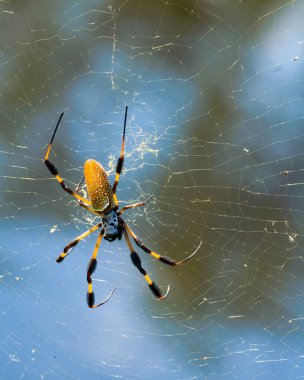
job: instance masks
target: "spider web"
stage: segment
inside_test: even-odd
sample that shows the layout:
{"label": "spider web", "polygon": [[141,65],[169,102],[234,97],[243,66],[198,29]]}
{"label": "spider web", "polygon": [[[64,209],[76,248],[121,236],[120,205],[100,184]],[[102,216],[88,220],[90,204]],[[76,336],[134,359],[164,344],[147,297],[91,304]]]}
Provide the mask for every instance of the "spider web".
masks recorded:
{"label": "spider web", "polygon": [[[282,0],[268,1],[247,0],[155,1],[132,0],[116,1],[8,1],[0,1],[1,224],[1,346],[0,351],[1,379],[150,379],[158,377],[169,379],[249,379],[295,379],[304,377],[303,318],[303,213],[304,209],[303,186],[303,2]],[[65,112],[50,158],[70,187],[75,188],[80,180],[84,161],[91,157],[102,163],[113,183],[116,161],[119,156],[125,104],[129,106],[124,171],[118,187],[118,197],[121,206],[154,197],[146,207],[126,211],[125,218],[132,229],[153,250],[177,260],[197,251],[193,259],[179,267],[168,267],[139,250],[145,268],[164,292],[168,284],[171,290],[167,299],[161,303],[154,299],[143,278],[131,262],[126,241],[102,242],[97,270],[94,274],[94,290],[98,303],[117,285],[118,289],[106,306],[92,311],[86,307],[86,268],[97,237],[96,233],[82,241],[60,266],[54,261],[68,242],[97,222],[95,217],[79,207],[47,172],[42,160],[60,112]]]}

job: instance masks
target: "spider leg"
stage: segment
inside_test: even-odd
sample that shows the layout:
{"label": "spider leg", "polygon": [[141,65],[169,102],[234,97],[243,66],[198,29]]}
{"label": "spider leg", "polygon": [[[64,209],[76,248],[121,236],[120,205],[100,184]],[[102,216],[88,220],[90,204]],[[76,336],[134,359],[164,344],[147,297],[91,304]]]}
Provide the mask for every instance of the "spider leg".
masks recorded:
{"label": "spider leg", "polygon": [[53,164],[53,163],[48,160],[49,156],[52,146],[53,141],[58,128],[64,113],[61,113],[61,114],[58,121],[49,144],[44,158],[44,162],[46,166],[50,172],[57,180],[63,189],[65,191],[74,197],[89,205],[90,201],[82,197],[78,194],[66,186],[63,180],[60,176],[57,169]]}
{"label": "spider leg", "polygon": [[131,229],[127,224],[126,222],[123,222],[123,225],[130,234],[137,245],[138,246],[143,250],[154,257],[155,258],[166,264],[173,266],[175,266],[183,263],[191,258],[195,255],[197,251],[194,251],[192,254],[185,258],[179,261],[175,261],[165,256],[162,256],[151,250],[142,243],[142,242]]}
{"label": "spider leg", "polygon": [[127,210],[130,209],[141,206],[145,206],[150,199],[154,197],[153,194],[152,196],[145,200],[145,201],[129,205],[124,206],[121,210],[117,212],[117,215],[120,215]]}
{"label": "spider leg", "polygon": [[112,296],[117,287],[114,288],[105,300],[98,304],[95,304],[95,295],[93,291],[93,285],[91,276],[94,272],[96,270],[97,264],[97,257],[100,245],[103,235],[103,229],[98,236],[92,256],[90,261],[88,265],[87,274],[88,289],[87,296],[87,302],[89,307],[92,308],[96,308],[102,305],[108,301]]}
{"label": "spider leg", "polygon": [[83,233],[76,238],[70,242],[65,246],[63,252],[58,256],[59,257],[55,260],[59,263],[63,261],[64,259],[78,243],[78,242],[82,240],[96,230],[101,227],[102,227],[103,223],[101,222],[99,223]]}
{"label": "spider leg", "polygon": [[85,177],[85,175],[83,175],[81,180],[78,184],[75,190],[75,193],[79,194],[79,190]]}
{"label": "spider leg", "polygon": [[101,214],[102,213],[100,213],[97,211],[96,211],[92,208],[83,203],[82,201],[78,200],[77,201],[79,206],[80,206],[84,208],[90,212],[95,214],[96,216],[97,214],[100,218]]}
{"label": "spider leg", "polygon": [[122,140],[121,151],[120,156],[118,159],[116,167],[116,172],[115,181],[112,188],[114,202],[116,207],[118,208],[118,202],[116,194],[116,191],[120,176],[121,172],[123,168],[124,158],[124,154],[125,134],[127,117],[128,107],[127,105],[125,111],[124,124]]}
{"label": "spider leg", "polygon": [[169,292],[170,288],[170,286],[169,285],[166,292],[163,296],[161,292],[161,291],[155,282],[151,280],[151,279],[145,270],[142,266],[140,257],[139,256],[134,250],[129,238],[127,231],[124,227],[123,232],[129,248],[131,260],[133,264],[139,271],[144,277],[147,282],[149,287],[152,292],[158,299],[158,300],[162,300],[166,298]]}
{"label": "spider leg", "polygon": [[[95,214],[96,215],[101,216],[101,214],[85,204],[83,201],[77,199],[77,201],[78,205],[84,208],[90,212]],[[79,194],[79,190],[85,177],[85,175],[83,175],[81,181],[80,181],[75,189],[75,193]]]}

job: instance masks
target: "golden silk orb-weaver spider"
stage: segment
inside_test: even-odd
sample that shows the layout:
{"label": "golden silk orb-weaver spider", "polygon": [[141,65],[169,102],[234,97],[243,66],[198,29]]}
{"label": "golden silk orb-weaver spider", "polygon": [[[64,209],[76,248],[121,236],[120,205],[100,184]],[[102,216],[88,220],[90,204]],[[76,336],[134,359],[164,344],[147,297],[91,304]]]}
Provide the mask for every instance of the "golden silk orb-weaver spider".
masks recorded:
{"label": "golden silk orb-weaver spider", "polygon": [[[120,240],[124,234],[130,253],[131,260],[134,265],[144,277],[151,291],[159,300],[163,300],[168,294],[170,288],[169,285],[164,296],[156,284],[149,276],[143,267],[140,257],[134,250],[129,237],[130,235],[138,247],[155,258],[168,265],[175,266],[180,264],[190,259],[196,252],[182,260],[178,261],[174,261],[167,257],[162,256],[146,247],[131,229],[121,216],[126,210],[145,205],[151,197],[145,201],[125,206],[120,211],[116,192],[124,161],[124,149],[128,106],[125,111],[121,150],[120,156],[117,162],[115,180],[113,186],[110,185],[109,180],[105,171],[101,164],[92,159],[88,159],[84,165],[84,174],[80,183],[74,191],[66,186],[57,169],[49,159],[53,141],[58,128],[64,113],[61,113],[45,155],[44,162],[51,174],[57,179],[63,190],[75,197],[79,205],[89,211],[97,215],[101,218],[100,222],[74,239],[65,246],[62,253],[56,258],[58,263],[62,262],[65,258],[78,243],[96,230],[100,229],[91,259],[90,259],[87,270],[87,280],[88,284],[87,301],[89,308],[95,308],[101,306],[110,299],[117,287],[115,287],[105,300],[98,304],[95,304],[95,297],[93,289],[92,275],[96,269],[98,252],[102,238],[110,242],[118,238]],[[80,186],[84,179],[85,179],[88,196],[89,200],[83,197],[78,192]]]}

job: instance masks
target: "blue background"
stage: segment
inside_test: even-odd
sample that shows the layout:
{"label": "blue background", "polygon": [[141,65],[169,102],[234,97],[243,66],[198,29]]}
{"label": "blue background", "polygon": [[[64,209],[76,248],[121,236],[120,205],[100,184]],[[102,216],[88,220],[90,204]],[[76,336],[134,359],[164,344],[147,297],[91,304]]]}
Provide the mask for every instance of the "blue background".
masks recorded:
{"label": "blue background", "polygon": [[[169,379],[294,379],[303,377],[303,209],[303,3],[283,1],[123,1],[50,2],[33,0],[28,2],[0,2],[0,221],[1,225],[0,260],[1,319],[0,330],[0,379],[9,379]],[[126,221],[151,249],[178,260],[197,250],[194,259],[176,268],[165,266],[139,250],[145,268],[163,290],[170,284],[170,295],[162,303],[154,299],[145,282],[131,262],[125,241],[102,242],[97,270],[94,274],[96,301],[102,300],[114,286],[119,287],[110,301],[100,309],[90,310],[86,304],[86,268],[97,237],[97,232],[79,244],[60,266],[54,261],[68,242],[99,221],[75,203],[49,174],[43,163],[43,157],[60,113],[66,112],[55,140],[51,157],[69,186],[75,188],[82,176],[83,164],[88,157],[100,160],[113,182],[116,161],[119,156],[125,104],[129,105],[125,168],[119,184],[118,195],[121,206],[155,196],[147,206],[126,212]]]}

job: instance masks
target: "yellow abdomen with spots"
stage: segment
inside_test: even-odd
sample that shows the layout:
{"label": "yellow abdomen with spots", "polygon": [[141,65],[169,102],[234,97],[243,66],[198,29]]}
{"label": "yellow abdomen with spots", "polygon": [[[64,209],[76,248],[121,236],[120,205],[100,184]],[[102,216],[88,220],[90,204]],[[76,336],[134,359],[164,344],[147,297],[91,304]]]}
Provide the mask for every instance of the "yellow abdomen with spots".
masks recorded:
{"label": "yellow abdomen with spots", "polygon": [[101,164],[91,158],[85,162],[84,168],[84,172],[88,195],[92,205],[92,208],[96,211],[102,212],[106,213],[115,207],[111,185],[110,184],[105,171]]}

